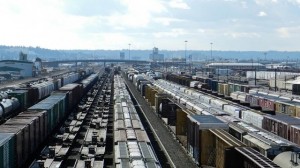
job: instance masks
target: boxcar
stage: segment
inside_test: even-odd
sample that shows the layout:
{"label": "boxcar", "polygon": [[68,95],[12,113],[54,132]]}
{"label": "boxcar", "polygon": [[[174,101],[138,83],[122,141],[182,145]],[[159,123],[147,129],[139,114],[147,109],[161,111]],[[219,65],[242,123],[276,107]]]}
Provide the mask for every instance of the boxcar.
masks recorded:
{"label": "boxcar", "polygon": [[300,103],[298,102],[293,101],[289,100],[282,100],[284,99],[280,100],[275,103],[276,105],[276,112],[282,113],[293,116],[296,116],[297,112],[297,109],[298,111],[300,107]]}
{"label": "boxcar", "polygon": [[292,94],[299,95],[300,95],[300,84],[293,84],[292,89]]}
{"label": "boxcar", "polygon": [[265,115],[263,120],[262,127],[262,128],[275,134],[288,140],[290,140],[290,126],[293,125],[300,125],[300,119],[292,117],[282,114],[279,114],[275,115]]}
{"label": "boxcar", "polygon": [[274,99],[269,98],[271,97],[265,96],[260,96],[259,99],[259,105],[262,109],[263,112],[275,115],[276,103],[275,105],[276,100]]}
{"label": "boxcar", "polygon": [[187,149],[189,154],[195,159],[196,163],[200,165],[205,164],[203,165],[207,164],[208,158],[211,153],[215,148],[216,144],[215,136],[213,134],[209,129],[228,129],[228,125],[222,121],[213,116],[203,115],[190,115],[188,116],[187,125]]}
{"label": "boxcar", "polygon": [[257,109],[261,109],[260,105],[259,104],[259,97],[256,96],[252,94],[247,94],[246,97],[246,101],[249,103],[250,107]]}
{"label": "boxcar", "polygon": [[228,89],[229,91],[229,96],[233,91],[234,93],[234,84],[232,83],[228,83],[229,87]]}
{"label": "boxcar", "polygon": [[218,81],[216,80],[211,80],[211,90],[215,93],[219,92],[218,91]]}
{"label": "boxcar", "polygon": [[264,115],[263,114],[256,111],[248,110],[243,110],[242,113],[242,120],[248,123],[250,123],[257,127],[262,128],[262,124],[264,117]]}
{"label": "boxcar", "polygon": [[290,129],[290,141],[295,143],[299,145],[300,145],[300,125],[292,125]]}

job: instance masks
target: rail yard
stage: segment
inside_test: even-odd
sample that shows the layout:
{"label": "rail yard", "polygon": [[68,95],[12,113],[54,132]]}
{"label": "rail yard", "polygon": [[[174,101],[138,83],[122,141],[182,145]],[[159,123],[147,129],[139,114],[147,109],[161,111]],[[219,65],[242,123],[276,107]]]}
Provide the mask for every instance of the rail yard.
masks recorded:
{"label": "rail yard", "polygon": [[300,130],[300,100],[297,95],[272,91],[258,85],[249,85],[244,82],[224,81],[220,76],[219,80],[206,76],[197,75],[193,76],[167,72],[149,70],[143,71],[126,64],[124,65],[102,67],[77,71],[67,71],[48,77],[16,82],[12,85],[2,86],[0,109],[1,118],[0,133],[0,168],[28,167],[35,168],[66,167],[70,168],[89,167],[143,167],[147,168],[170,167],[215,167],[219,168],[244,167],[297,167],[300,154],[300,143],[298,134]]}
{"label": "rail yard", "polygon": [[[298,158],[300,150],[299,145],[298,130],[300,123],[298,116],[299,106],[299,96],[285,92],[277,92],[258,85],[248,85],[244,81],[240,82],[228,81],[213,79],[207,76],[198,75],[194,76],[175,73],[162,73],[158,71],[145,71],[138,68],[136,69],[128,69],[124,76],[131,82],[148,103],[151,108],[153,113],[169,128],[169,130],[188,154],[198,166],[219,167],[297,167],[298,163]],[[239,162],[235,161],[238,157]]]}

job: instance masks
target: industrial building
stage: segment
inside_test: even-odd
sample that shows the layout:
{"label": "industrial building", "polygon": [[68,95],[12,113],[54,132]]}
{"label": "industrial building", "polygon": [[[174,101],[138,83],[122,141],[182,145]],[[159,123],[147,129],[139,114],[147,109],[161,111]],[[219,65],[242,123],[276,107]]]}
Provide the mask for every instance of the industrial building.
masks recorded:
{"label": "industrial building", "polygon": [[154,47],[153,50],[154,51],[150,54],[149,59],[153,61],[154,62],[163,62],[164,60],[164,54],[159,54],[158,48]]}
{"label": "industrial building", "polygon": [[209,63],[211,64],[207,64],[206,67],[211,68],[229,69],[238,69],[242,70],[249,69],[265,69],[265,65],[258,63]]}
{"label": "industrial building", "polygon": [[1,60],[0,63],[0,71],[14,74],[19,75],[23,77],[32,77],[33,75],[33,62],[26,61],[12,60]]}

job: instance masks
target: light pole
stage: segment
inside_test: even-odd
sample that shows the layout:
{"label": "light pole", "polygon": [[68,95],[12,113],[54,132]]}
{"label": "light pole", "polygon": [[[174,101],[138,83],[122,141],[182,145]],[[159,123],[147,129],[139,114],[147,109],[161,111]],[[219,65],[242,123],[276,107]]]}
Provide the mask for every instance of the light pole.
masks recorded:
{"label": "light pole", "polygon": [[211,62],[212,60],[212,47],[213,43],[212,42],[210,43],[211,47]]}
{"label": "light pole", "polygon": [[265,62],[266,60],[267,52],[264,52]]}
{"label": "light pole", "polygon": [[[185,67],[186,67],[187,59],[186,55],[187,49],[187,42],[189,41],[185,40],[184,43],[185,41]],[[185,69],[186,69],[187,68],[185,68]]]}
{"label": "light pole", "polygon": [[129,53],[129,61],[131,59],[130,56],[130,48],[131,44],[129,42],[128,47],[129,45],[129,51],[128,49]]}

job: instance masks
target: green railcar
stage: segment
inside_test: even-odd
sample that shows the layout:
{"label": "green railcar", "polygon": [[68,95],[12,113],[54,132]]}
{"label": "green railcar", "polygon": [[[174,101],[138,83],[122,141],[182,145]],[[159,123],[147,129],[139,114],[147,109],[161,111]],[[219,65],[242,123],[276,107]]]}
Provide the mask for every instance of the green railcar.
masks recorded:
{"label": "green railcar", "polygon": [[14,168],[16,167],[15,162],[16,164],[16,156],[14,148],[15,146],[15,141],[14,134],[10,133],[0,133],[0,168]]}
{"label": "green railcar", "polygon": [[28,90],[17,90],[13,91],[7,94],[11,97],[14,97],[18,99],[20,104],[21,110],[25,110],[28,106],[29,105],[28,102]]}

